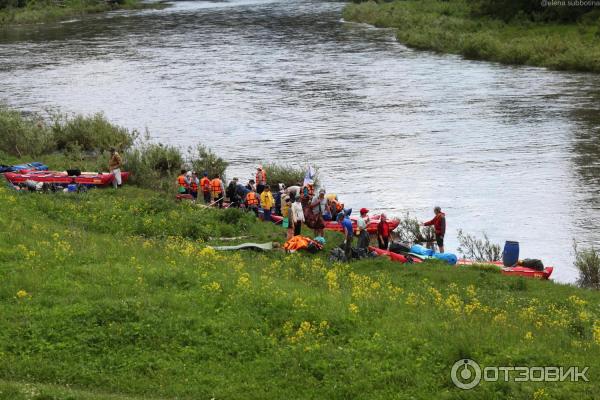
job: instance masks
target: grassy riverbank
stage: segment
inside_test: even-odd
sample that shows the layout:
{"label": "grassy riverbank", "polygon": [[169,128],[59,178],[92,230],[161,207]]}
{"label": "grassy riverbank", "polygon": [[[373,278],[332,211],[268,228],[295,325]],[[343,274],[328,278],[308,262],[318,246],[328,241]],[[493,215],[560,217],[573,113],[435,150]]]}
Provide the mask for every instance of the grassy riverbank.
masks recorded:
{"label": "grassy riverbank", "polygon": [[106,1],[98,0],[67,0],[63,1],[28,2],[24,7],[19,7],[9,6],[4,8],[0,7],[0,25],[27,24],[56,21],[89,14],[118,10],[153,8],[163,8],[167,5],[159,3],[143,3],[139,0],[123,0],[119,2],[110,3]]}
{"label": "grassy riverbank", "polygon": [[[319,255],[272,253],[216,253],[206,245],[226,243],[217,238],[243,235],[256,242],[283,241],[283,230],[275,225],[257,222],[252,216],[235,210],[222,211],[201,209],[187,203],[177,203],[160,192],[127,186],[120,190],[94,190],[84,194],[42,194],[13,192],[3,184],[0,189],[0,231],[4,232],[0,247],[0,308],[3,317],[0,326],[0,399],[274,398],[362,398],[504,398],[594,398],[600,387],[600,372],[592,367],[589,373],[590,383],[484,383],[468,393],[455,389],[448,374],[454,361],[469,356],[484,365],[595,366],[600,365],[600,293],[547,282],[509,278],[494,272],[466,267],[454,268],[439,264],[404,266],[384,260],[365,260],[348,265],[328,263],[326,251]],[[329,250],[340,238],[335,232],[327,235]]]}
{"label": "grassy riverbank", "polygon": [[[208,246],[243,242],[284,242],[284,229],[238,210],[214,210],[174,201],[174,190],[168,192],[171,169],[177,170],[182,156],[167,146],[134,147],[134,134],[109,123],[102,115],[62,117],[49,124],[35,116],[23,117],[15,111],[0,110],[0,163],[11,164],[36,160],[48,162],[53,169],[104,167],[107,161],[104,147],[119,144],[126,152],[129,164],[146,177],[118,190],[101,189],[80,193],[19,193],[0,182],[0,315],[0,399],[187,399],[210,398],[243,399],[319,398],[332,399],[446,398],[594,399],[600,388],[600,308],[600,293],[550,282],[507,277],[484,267],[452,267],[436,262],[404,266],[384,259],[369,259],[346,264],[328,262],[328,252],[342,239],[338,233],[327,232],[327,248],[318,255],[250,252],[218,253]],[[449,376],[452,365],[461,358],[472,358],[484,366],[591,366],[587,382],[485,382],[470,392],[455,388]]]}
{"label": "grassy riverbank", "polygon": [[494,61],[507,64],[540,66],[560,70],[600,72],[600,27],[597,16],[582,17],[576,22],[561,23],[550,21],[537,21],[522,14],[507,21],[484,16],[474,16],[473,3],[460,0],[441,1],[433,0],[404,0],[385,3],[370,2],[357,4],[350,4],[344,9],[343,16],[346,20],[371,24],[378,27],[396,27],[398,40],[410,47],[447,53],[460,54],[467,58]]}

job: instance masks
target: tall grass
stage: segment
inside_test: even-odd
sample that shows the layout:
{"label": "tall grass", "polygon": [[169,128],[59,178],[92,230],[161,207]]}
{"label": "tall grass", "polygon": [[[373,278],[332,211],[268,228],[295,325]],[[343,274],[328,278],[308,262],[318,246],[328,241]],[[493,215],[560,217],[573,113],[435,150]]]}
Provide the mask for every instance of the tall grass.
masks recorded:
{"label": "tall grass", "polygon": [[358,4],[349,4],[344,10],[343,15],[346,20],[367,23],[380,27],[396,27],[398,40],[411,47],[449,53],[460,54],[468,58],[494,61],[509,64],[542,66],[554,69],[600,72],[600,39],[597,18],[585,18],[578,23],[538,22],[516,17],[509,22],[490,17],[473,15],[472,2],[460,0],[439,1],[435,0],[403,0],[383,3],[370,2]]}

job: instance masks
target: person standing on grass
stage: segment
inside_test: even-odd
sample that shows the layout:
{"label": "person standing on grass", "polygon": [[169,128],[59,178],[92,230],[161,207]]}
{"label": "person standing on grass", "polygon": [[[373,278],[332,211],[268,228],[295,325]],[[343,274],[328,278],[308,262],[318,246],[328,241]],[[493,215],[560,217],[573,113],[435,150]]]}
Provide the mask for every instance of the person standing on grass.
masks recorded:
{"label": "person standing on grass", "polygon": [[357,221],[358,235],[358,247],[363,249],[368,250],[369,242],[369,234],[367,230],[367,226],[369,222],[368,214],[369,210],[365,208],[361,208],[360,212],[360,216]]}
{"label": "person standing on grass", "polygon": [[114,147],[110,147],[110,152],[111,156],[109,162],[109,170],[113,177],[113,187],[116,189],[122,186],[122,181],[121,171],[122,165],[122,159],[121,157]]}
{"label": "person standing on grass", "polygon": [[387,250],[388,249],[390,233],[389,225],[385,214],[382,214],[379,222],[377,226],[377,235],[379,248]]}
{"label": "person standing on grass", "polygon": [[190,192],[195,202],[196,198],[197,200],[200,181],[196,172],[194,171],[191,178],[190,183]]}
{"label": "person standing on grass", "polygon": [[304,211],[298,197],[290,196],[290,199],[292,203],[291,210],[292,208],[292,219],[294,230],[294,236],[301,235],[301,229],[302,225],[305,221]]}
{"label": "person standing on grass", "polygon": [[256,190],[258,194],[262,194],[263,191],[267,184],[267,177],[266,172],[261,165],[257,167],[256,180]]}
{"label": "person standing on grass", "polygon": [[344,235],[344,240],[343,247],[346,259],[346,261],[350,261],[352,257],[352,243],[354,234],[354,230],[351,219],[343,213],[338,213],[337,218],[337,222],[342,226]]}
{"label": "person standing on grass", "polygon": [[203,195],[204,201],[206,204],[210,204],[211,200],[211,181],[208,177],[208,173],[206,171],[203,173],[203,177],[200,181],[200,187],[202,191]]}
{"label": "person standing on grass", "polygon": [[291,239],[294,235],[294,221],[293,223],[294,218],[292,205],[294,200],[295,200],[295,196],[288,196],[286,195],[283,199],[282,214],[288,221],[287,235],[286,238],[287,240]]}
{"label": "person standing on grass", "polygon": [[246,194],[245,199],[245,205],[247,210],[251,210],[255,213],[256,217],[258,217],[258,213],[259,199],[254,189],[252,189]]}
{"label": "person standing on grass", "polygon": [[324,215],[327,210],[327,200],[325,197],[325,189],[320,189],[319,193],[313,197],[310,203],[311,211],[314,217],[313,226],[315,237],[322,236],[324,235],[324,229],[325,225],[324,220]]}
{"label": "person standing on grass", "polygon": [[213,203],[215,203],[219,208],[223,208],[224,192],[224,186],[219,174],[218,173],[211,182],[211,187]]}
{"label": "person standing on grass", "polygon": [[435,215],[433,219],[424,223],[423,222],[423,226],[434,226],[436,242],[440,253],[444,253],[444,239],[446,228],[446,222],[445,213],[442,212],[441,207],[437,206],[434,209],[434,213]]}
{"label": "person standing on grass", "polygon": [[264,221],[271,221],[271,211],[274,205],[274,199],[270,189],[270,185],[266,185],[263,191],[260,195],[260,199],[262,210],[263,208]]}

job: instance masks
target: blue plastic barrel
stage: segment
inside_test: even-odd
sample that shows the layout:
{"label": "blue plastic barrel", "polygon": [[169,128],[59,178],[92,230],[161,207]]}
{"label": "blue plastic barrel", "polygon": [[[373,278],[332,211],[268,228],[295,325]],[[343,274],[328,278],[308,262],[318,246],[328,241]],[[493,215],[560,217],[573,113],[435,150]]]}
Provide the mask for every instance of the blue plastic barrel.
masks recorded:
{"label": "blue plastic barrel", "polygon": [[457,257],[455,254],[449,253],[434,253],[433,256],[435,258],[444,261],[450,265],[456,265],[457,261]]}
{"label": "blue plastic barrel", "polygon": [[77,185],[75,184],[70,184],[67,186],[68,192],[76,192],[77,190]]}
{"label": "blue plastic barrel", "polygon": [[503,252],[503,266],[510,267],[516,265],[518,261],[519,257],[519,242],[513,241],[506,241]]}

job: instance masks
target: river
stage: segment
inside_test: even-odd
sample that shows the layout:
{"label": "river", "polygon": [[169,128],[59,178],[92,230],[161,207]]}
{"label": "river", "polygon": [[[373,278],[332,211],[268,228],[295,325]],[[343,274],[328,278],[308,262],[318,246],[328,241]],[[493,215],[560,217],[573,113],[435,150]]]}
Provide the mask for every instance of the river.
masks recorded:
{"label": "river", "polygon": [[553,279],[572,283],[578,275],[573,266],[573,240],[583,247],[600,246],[600,83],[599,76],[465,60],[457,56],[411,50],[396,42],[392,31],[341,21],[343,3],[305,0],[289,1],[234,0],[179,2],[164,10],[114,12],[58,23],[20,27],[0,32],[0,101],[24,111],[41,111],[51,108],[80,113],[104,112],[110,120],[130,128],[148,129],[154,139],[183,147],[203,142],[232,163],[227,175],[248,179],[257,163],[265,160],[304,166],[307,160],[318,167],[325,189],[337,193],[348,206],[396,215],[408,212],[422,219],[431,218],[433,205],[441,205],[448,217],[447,250],[457,250],[456,229],[479,235],[486,231],[493,241],[519,240],[522,257],[539,258],[556,267]]}

